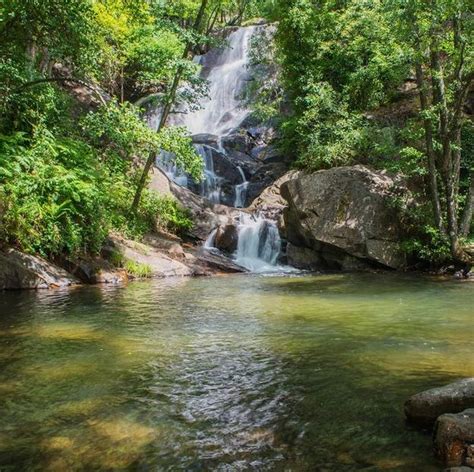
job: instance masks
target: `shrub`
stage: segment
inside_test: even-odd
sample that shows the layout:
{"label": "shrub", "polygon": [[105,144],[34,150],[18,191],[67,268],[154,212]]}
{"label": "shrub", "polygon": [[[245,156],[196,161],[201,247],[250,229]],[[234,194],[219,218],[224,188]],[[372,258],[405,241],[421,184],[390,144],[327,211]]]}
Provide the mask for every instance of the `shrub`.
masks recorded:
{"label": "shrub", "polygon": [[150,265],[146,264],[139,263],[135,261],[130,260],[126,260],[124,266],[128,274],[136,278],[150,278],[152,275],[152,269]]}

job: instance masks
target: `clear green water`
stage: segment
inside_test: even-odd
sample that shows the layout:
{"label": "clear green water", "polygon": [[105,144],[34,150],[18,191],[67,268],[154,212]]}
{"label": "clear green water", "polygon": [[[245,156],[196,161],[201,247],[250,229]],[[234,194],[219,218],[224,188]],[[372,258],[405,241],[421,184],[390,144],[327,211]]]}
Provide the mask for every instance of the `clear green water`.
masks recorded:
{"label": "clear green water", "polygon": [[141,471],[183,470],[406,471],[436,471],[442,468],[432,459],[430,436],[410,429],[404,424],[403,401],[412,393],[474,374],[474,284],[437,281],[414,277],[357,274],[309,277],[263,277],[241,276],[142,282],[113,288],[88,287],[66,292],[0,293],[0,471],[136,470]]}

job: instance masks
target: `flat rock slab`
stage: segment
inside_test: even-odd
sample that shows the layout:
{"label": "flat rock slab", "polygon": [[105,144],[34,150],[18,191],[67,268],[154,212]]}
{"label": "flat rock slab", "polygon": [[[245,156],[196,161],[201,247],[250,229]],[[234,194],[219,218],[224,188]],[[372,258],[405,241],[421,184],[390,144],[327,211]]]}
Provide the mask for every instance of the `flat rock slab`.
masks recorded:
{"label": "flat rock slab", "polygon": [[181,262],[173,259],[167,255],[153,247],[137,242],[128,240],[115,235],[109,238],[115,248],[118,249],[125,259],[141,264],[149,266],[151,270],[152,277],[179,277],[192,276],[193,272],[188,266]]}
{"label": "flat rock slab", "polygon": [[444,414],[439,417],[436,422],[434,436],[434,446],[435,452],[439,459],[449,466],[474,466],[474,409],[468,409],[460,413],[454,414]]}
{"label": "flat rock slab", "polygon": [[23,253],[14,249],[10,249],[0,254],[0,289],[12,290],[25,289],[39,289],[62,288],[80,284],[78,279],[64,270],[54,265],[42,258]]}
{"label": "flat rock slab", "polygon": [[458,413],[469,408],[474,408],[474,378],[467,378],[445,386],[428,390],[417,394],[409,398],[405,404],[405,412],[407,419],[415,423],[426,425],[433,424],[440,415],[447,413]]}

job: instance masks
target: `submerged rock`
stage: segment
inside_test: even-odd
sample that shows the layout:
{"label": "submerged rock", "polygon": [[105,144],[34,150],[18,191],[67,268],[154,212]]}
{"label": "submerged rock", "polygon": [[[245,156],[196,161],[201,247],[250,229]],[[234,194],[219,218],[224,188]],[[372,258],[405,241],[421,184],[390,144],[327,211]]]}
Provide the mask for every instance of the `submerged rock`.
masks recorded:
{"label": "submerged rock", "polygon": [[[403,237],[403,228],[390,200],[400,194],[407,195],[407,191],[398,178],[357,165],[350,167],[340,167],[308,174],[300,172],[282,185],[281,192],[288,204],[288,208],[285,212],[285,223],[288,241],[296,246],[304,247],[319,252],[327,265],[342,269],[351,269],[355,266],[383,266],[395,269],[403,268],[406,263],[405,255],[399,245]],[[341,252],[350,256],[347,266],[343,258],[331,259],[331,254],[340,254]]]}
{"label": "submerged rock", "polygon": [[460,413],[454,414],[444,414],[439,417],[436,422],[434,436],[434,446],[435,452],[439,459],[449,466],[474,466],[474,409],[468,409]]}
{"label": "submerged rock", "polygon": [[0,253],[0,289],[14,290],[19,289],[38,289],[61,288],[72,286],[81,283],[78,279],[63,269],[54,265],[42,258],[22,253],[14,249],[10,249]]}
{"label": "submerged rock", "polygon": [[405,412],[407,419],[413,422],[426,425],[433,424],[440,415],[447,413],[458,413],[468,408],[474,408],[474,378],[467,378],[445,386],[428,390],[414,395],[407,400],[405,404]]}

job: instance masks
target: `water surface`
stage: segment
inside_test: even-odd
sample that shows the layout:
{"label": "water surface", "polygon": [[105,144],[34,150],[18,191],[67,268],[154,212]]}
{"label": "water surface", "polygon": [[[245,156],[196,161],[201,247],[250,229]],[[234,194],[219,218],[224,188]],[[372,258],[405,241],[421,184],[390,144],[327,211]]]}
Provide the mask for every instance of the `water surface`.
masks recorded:
{"label": "water surface", "polygon": [[432,457],[430,436],[406,427],[403,416],[403,402],[410,394],[474,374],[473,283],[446,282],[387,274],[356,274],[296,277],[239,276],[140,282],[123,287],[88,287],[67,291],[0,293],[0,471],[182,470],[405,471],[437,471],[442,469]]}

